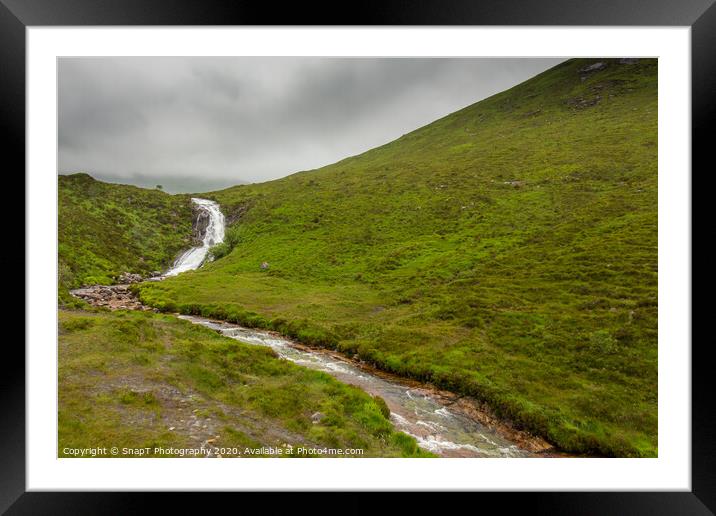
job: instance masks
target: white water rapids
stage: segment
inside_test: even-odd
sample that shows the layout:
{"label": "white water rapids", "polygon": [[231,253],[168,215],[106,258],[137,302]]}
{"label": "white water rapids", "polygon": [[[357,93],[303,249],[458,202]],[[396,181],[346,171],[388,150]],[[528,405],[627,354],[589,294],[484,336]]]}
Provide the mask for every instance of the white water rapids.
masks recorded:
{"label": "white water rapids", "polygon": [[203,241],[201,246],[191,248],[186,251],[178,258],[170,269],[162,275],[166,277],[173,276],[191,270],[199,268],[205,261],[210,247],[219,243],[223,242],[225,234],[225,222],[224,217],[217,203],[211,200],[196,198],[191,199],[199,211],[199,218],[204,217],[208,217],[209,221],[204,233]]}
{"label": "white water rapids", "polygon": [[344,383],[357,386],[372,395],[383,397],[391,412],[390,418],[397,429],[415,437],[421,447],[444,457],[528,457],[532,454],[521,449],[497,433],[450,406],[450,402],[437,396],[429,390],[404,384],[396,379],[384,378],[358,367],[349,361],[319,350],[311,350],[297,346],[293,342],[274,333],[194,316],[180,315],[180,318],[217,330],[222,334],[245,343],[270,347],[282,358],[302,366],[325,372]]}

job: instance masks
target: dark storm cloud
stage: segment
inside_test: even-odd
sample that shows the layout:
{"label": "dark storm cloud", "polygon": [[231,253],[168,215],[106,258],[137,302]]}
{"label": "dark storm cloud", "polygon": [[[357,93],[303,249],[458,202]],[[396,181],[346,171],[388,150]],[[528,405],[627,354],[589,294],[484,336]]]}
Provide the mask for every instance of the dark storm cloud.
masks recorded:
{"label": "dark storm cloud", "polygon": [[319,167],[383,144],[447,114],[510,87],[562,61],[558,59],[441,59],[231,58],[62,58],[59,63],[59,173],[87,172],[100,179],[151,186],[162,183],[170,191],[201,191],[243,182],[257,182],[281,177],[294,172]]}

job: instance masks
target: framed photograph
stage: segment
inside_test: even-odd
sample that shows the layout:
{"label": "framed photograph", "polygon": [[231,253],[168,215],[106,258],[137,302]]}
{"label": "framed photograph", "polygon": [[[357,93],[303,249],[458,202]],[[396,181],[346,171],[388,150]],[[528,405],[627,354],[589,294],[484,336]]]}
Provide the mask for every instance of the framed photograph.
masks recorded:
{"label": "framed photograph", "polygon": [[527,492],[520,501],[545,513],[711,514],[716,506],[711,379],[702,343],[692,342],[692,168],[702,166],[711,140],[710,119],[714,116],[716,8],[708,1],[672,5],[665,2],[498,2],[455,2],[448,11],[438,3],[368,5],[351,19],[313,8],[280,12],[247,4],[29,1],[1,0],[0,21],[5,152],[25,171],[25,350],[5,364],[7,409],[0,508],[8,513],[130,511],[136,491],[408,491]]}

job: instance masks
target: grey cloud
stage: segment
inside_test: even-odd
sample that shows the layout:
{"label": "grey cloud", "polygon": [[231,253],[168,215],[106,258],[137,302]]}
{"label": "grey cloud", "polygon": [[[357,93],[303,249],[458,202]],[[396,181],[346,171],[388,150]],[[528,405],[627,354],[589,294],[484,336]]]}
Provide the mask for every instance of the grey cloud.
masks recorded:
{"label": "grey cloud", "polygon": [[328,164],[385,143],[445,115],[512,86],[562,61],[562,59],[461,59],[314,58],[62,58],[59,63],[59,173],[86,172],[101,179],[149,186],[158,183],[166,184],[169,191],[198,191],[244,182],[260,182]]}

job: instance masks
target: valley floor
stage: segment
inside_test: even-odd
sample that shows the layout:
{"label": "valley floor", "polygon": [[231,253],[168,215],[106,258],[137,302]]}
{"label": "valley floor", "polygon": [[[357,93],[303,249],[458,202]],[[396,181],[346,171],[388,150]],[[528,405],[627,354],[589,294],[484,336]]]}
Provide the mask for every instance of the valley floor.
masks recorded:
{"label": "valley floor", "polygon": [[247,345],[219,335],[213,331],[173,317],[145,312],[60,310],[59,315],[59,457],[76,456],[88,447],[118,451],[117,457],[237,456],[315,456],[315,450],[340,449],[349,456],[378,457],[406,457],[431,455],[419,448],[413,438],[394,430],[379,402],[360,390],[340,383],[324,373],[309,370],[278,359],[271,350]]}
{"label": "valley floor", "polygon": [[[556,306],[550,311],[491,310],[491,318],[473,327],[447,317],[434,317],[434,306],[418,302],[404,303],[397,294],[356,284],[349,285],[296,283],[262,273],[220,274],[220,263],[159,283],[143,284],[137,288],[143,303],[167,311],[211,317],[247,326],[275,330],[306,344],[334,349],[386,371],[421,381],[488,403],[497,418],[544,438],[566,452],[600,456],[656,456],[656,390],[650,370],[629,359],[632,354],[645,360],[641,350],[618,347],[609,337],[600,342],[598,326],[594,331],[591,345],[584,346],[576,340],[571,348],[548,347],[558,338],[569,346],[570,336],[555,333],[573,327],[581,330],[589,323],[589,312],[580,320]],[[641,313],[651,307],[626,306],[615,309],[605,307],[600,311],[612,317],[617,324],[639,328]]]}

